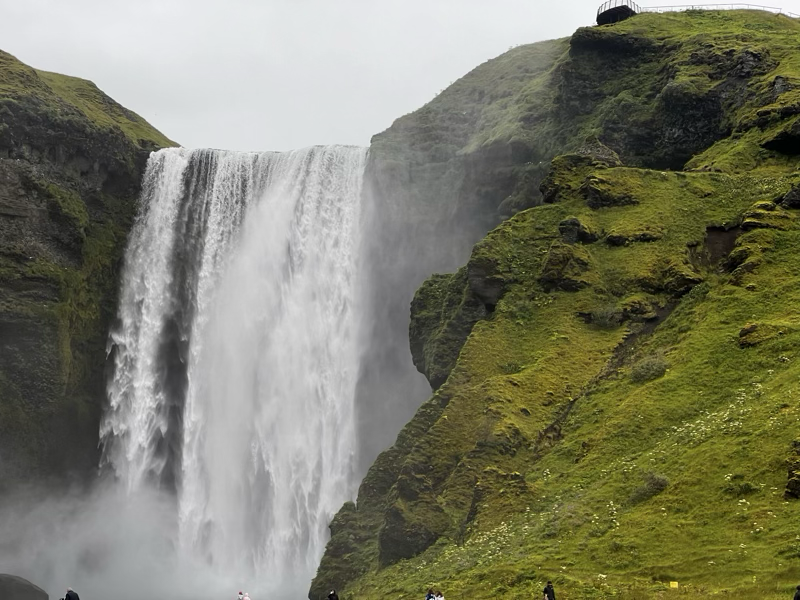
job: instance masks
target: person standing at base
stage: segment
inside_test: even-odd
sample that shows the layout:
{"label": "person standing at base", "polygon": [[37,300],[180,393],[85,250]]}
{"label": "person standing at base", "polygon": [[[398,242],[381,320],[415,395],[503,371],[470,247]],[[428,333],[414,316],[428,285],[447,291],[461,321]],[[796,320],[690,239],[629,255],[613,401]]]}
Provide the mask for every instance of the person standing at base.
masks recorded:
{"label": "person standing at base", "polygon": [[548,581],[546,585],[543,590],[543,600],[556,600],[556,597],[553,585],[551,581]]}
{"label": "person standing at base", "polygon": [[798,585],[795,592],[793,600],[800,600],[800,585]]}
{"label": "person standing at base", "polygon": [[335,590],[331,590],[330,594],[328,595],[327,600],[339,600],[339,597],[336,591]]}
{"label": "person standing at base", "polygon": [[77,593],[70,587],[69,586],[65,595],[64,600],[79,600],[79,597]]}

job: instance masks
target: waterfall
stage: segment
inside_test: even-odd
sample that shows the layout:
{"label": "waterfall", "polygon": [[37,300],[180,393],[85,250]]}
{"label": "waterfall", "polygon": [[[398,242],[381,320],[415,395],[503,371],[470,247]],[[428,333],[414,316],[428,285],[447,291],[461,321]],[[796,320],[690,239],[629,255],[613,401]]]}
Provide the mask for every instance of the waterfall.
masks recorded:
{"label": "waterfall", "polygon": [[359,327],[359,214],[366,149],[333,146],[283,153],[242,153],[206,150],[165,149],[151,155],[143,185],[140,212],[131,234],[125,258],[117,324],[110,335],[109,350],[114,369],[108,385],[109,405],[100,427],[104,461],[130,493],[149,485],[175,492],[178,552],[194,554],[213,566],[275,580],[297,578],[305,590],[323,552],[330,518],[354,492],[355,424],[354,401],[359,355],[356,345]]}

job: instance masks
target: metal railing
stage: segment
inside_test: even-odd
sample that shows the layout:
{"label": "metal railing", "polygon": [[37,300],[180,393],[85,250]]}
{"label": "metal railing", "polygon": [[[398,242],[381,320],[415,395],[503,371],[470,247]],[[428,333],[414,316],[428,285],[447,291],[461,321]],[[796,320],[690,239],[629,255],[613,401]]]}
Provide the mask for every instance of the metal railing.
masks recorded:
{"label": "metal railing", "polygon": [[702,4],[641,7],[630,0],[608,0],[599,7],[597,14],[599,15],[607,11],[620,7],[626,7],[631,9],[635,13],[639,13],[650,12],[654,13],[673,12],[679,12],[691,10],[740,10],[745,9],[766,11],[794,18],[800,18],[800,14],[785,11],[781,8],[759,5],[739,3],[723,4]]}
{"label": "metal railing", "polygon": [[623,7],[627,7],[631,9],[634,13],[638,13],[643,12],[638,5],[630,0],[608,0],[603,4],[599,7],[597,14],[599,15],[605,12],[614,8]]}
{"label": "metal railing", "polygon": [[800,15],[786,11],[781,8],[759,5],[736,3],[730,4],[706,4],[684,5],[644,7],[639,12],[653,12],[657,13],[668,12],[678,12],[692,10],[757,10],[771,12],[776,14],[780,14],[794,18],[800,18]]}

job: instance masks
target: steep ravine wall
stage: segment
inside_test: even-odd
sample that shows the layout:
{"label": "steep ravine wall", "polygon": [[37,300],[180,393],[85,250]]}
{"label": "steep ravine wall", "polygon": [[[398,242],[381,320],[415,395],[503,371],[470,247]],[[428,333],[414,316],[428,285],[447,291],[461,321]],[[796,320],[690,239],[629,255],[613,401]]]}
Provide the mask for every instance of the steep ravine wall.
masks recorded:
{"label": "steep ravine wall", "polygon": [[135,210],[141,177],[150,150],[174,144],[136,115],[113,101],[88,81],[36,70],[0,51],[0,346],[0,488],[24,480],[29,482],[54,477],[85,476],[96,471],[99,418],[105,395],[104,369],[107,331],[115,310],[121,256]]}
{"label": "steep ravine wall", "polygon": [[421,110],[398,119],[390,129],[373,137],[365,175],[364,256],[370,328],[363,344],[364,355],[358,393],[361,475],[430,393],[428,384],[414,369],[408,355],[408,306],[416,289],[433,272],[452,271],[465,261],[473,244],[512,211],[507,202],[518,185],[531,153],[516,154],[516,145],[504,142],[468,147],[496,116],[492,110],[523,92],[524,88],[544,77],[566,50],[564,40],[519,48],[474,70]]}
{"label": "steep ravine wall", "polygon": [[[693,541],[691,558],[661,510],[702,513],[702,539],[723,538],[731,547],[752,544],[750,529],[717,529],[715,523],[730,523],[740,490],[722,477],[761,481],[760,509],[776,518],[772,543],[758,543],[747,568],[770,570],[781,582],[793,567],[781,536],[790,530],[796,506],[783,504],[787,457],[791,455],[794,416],[772,418],[773,435],[765,446],[759,437],[764,416],[796,407],[781,400],[792,374],[788,370],[746,421],[761,452],[747,452],[720,433],[708,433],[706,450],[719,458],[720,484],[693,479],[690,473],[707,468],[702,450],[668,450],[670,431],[685,432],[695,420],[723,414],[729,397],[746,404],[760,397],[762,381],[777,371],[764,365],[793,363],[794,318],[784,312],[795,296],[784,284],[794,277],[795,199],[798,192],[797,131],[800,60],[795,43],[800,24],[785,17],[750,11],[721,12],[691,11],[672,15],[642,15],[618,25],[580,30],[569,40],[519,48],[475,70],[421,110],[402,119],[373,142],[372,186],[380,202],[404,216],[398,222],[418,221],[418,238],[397,233],[416,261],[408,279],[420,288],[411,305],[411,353],[436,391],[368,470],[355,503],[347,503],[331,523],[332,537],[309,595],[314,600],[332,585],[358,598],[413,597],[433,585],[456,597],[528,597],[540,592],[540,580],[555,577],[567,597],[603,596],[603,584],[611,595],[655,581],[654,592],[676,575],[718,589],[725,585],[758,587],[738,569],[699,573],[693,564],[720,564],[712,548]],[[469,260],[457,258],[483,229],[526,207],[475,246]],[[397,340],[396,359],[408,361],[398,337],[405,318],[390,324],[389,310],[381,326]],[[473,127],[456,144],[443,146],[463,118]],[[456,271],[455,275],[437,275],[421,285],[422,269]],[[524,70],[545,54],[547,65],[535,73]],[[667,489],[658,509],[647,501]],[[383,394],[403,402],[400,387]],[[667,575],[651,565],[674,565]]]}

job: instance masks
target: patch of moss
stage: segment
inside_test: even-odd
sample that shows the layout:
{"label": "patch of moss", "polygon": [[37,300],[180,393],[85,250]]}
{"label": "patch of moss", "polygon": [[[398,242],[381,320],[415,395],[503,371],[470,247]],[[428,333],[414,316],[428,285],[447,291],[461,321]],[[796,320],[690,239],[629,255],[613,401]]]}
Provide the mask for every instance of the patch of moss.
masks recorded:
{"label": "patch of moss", "polygon": [[68,219],[73,227],[83,236],[90,220],[88,214],[85,204],[75,192],[64,189],[53,183],[43,186],[46,192],[50,198],[58,213],[59,213]]}

